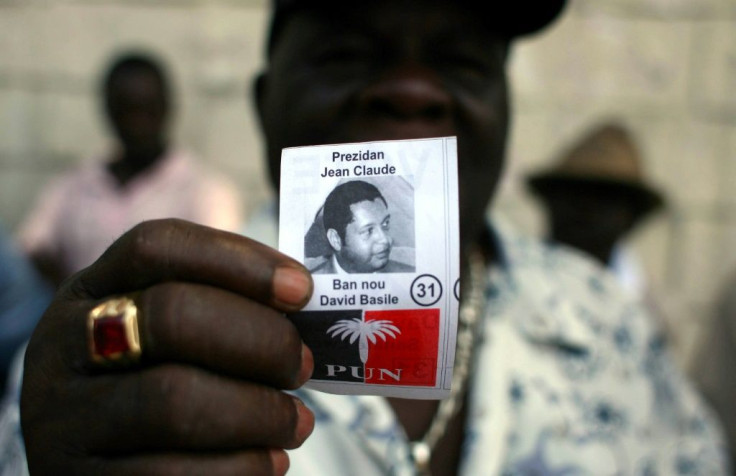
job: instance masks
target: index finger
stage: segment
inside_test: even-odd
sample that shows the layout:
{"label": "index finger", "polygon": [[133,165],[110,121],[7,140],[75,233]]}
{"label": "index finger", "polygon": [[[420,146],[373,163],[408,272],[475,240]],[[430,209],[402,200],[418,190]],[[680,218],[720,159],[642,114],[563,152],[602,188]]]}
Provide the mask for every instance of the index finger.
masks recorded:
{"label": "index finger", "polygon": [[288,312],[300,309],[311,297],[312,289],[311,275],[300,263],[267,246],[243,236],[176,219],[166,219],[141,223],[119,238],[93,265],[76,275],[66,283],[68,290],[82,297],[97,299],[114,294],[130,292],[168,281],[185,281],[213,286],[234,292],[279,310]]}

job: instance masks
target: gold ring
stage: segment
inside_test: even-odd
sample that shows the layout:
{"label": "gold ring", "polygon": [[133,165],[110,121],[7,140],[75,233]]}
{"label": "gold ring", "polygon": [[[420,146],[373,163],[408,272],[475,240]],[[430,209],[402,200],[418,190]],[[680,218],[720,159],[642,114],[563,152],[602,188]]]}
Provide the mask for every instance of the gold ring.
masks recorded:
{"label": "gold ring", "polygon": [[115,365],[135,363],[140,359],[141,351],[138,323],[139,311],[133,299],[124,296],[110,299],[97,306],[89,312],[87,322],[87,331],[90,355],[94,363],[109,365]]}

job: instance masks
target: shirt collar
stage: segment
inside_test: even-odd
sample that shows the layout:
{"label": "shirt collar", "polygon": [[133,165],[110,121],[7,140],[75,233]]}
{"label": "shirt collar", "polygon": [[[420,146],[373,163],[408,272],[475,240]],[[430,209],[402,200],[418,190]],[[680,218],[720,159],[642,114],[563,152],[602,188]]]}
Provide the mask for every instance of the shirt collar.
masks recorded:
{"label": "shirt collar", "polygon": [[152,164],[146,169],[129,180],[124,187],[120,188],[118,182],[108,169],[109,164],[106,160],[98,161],[94,164],[94,173],[101,177],[101,182],[114,189],[118,189],[122,193],[129,193],[149,186],[149,184],[156,184],[170,177],[181,177],[182,175],[191,174],[194,166],[194,162],[187,153],[173,148],[169,148]]}

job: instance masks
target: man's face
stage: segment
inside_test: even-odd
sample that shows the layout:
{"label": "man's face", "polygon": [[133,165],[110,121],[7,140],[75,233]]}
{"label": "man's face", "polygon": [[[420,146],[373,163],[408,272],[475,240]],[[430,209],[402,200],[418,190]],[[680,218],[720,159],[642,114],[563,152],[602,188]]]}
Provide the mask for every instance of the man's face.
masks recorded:
{"label": "man's face", "polygon": [[332,6],[329,12],[306,10],[295,13],[286,23],[272,53],[270,69],[258,82],[258,107],[267,141],[272,181],[278,185],[281,149],[290,146],[447,136],[457,135],[459,151],[461,233],[464,244],[474,241],[482,230],[485,209],[495,188],[502,164],[507,125],[507,94],[505,78],[506,41],[493,35],[481,23],[479,11],[465,11],[452,2],[433,2],[389,0],[366,2],[356,9],[344,2]]}
{"label": "man's face", "polygon": [[168,104],[165,90],[158,76],[147,70],[134,70],[123,73],[113,80],[107,93],[106,102],[108,116],[113,130],[123,145],[131,151],[144,153],[156,149],[162,145],[166,133],[168,110]]}
{"label": "man's face", "polygon": [[635,224],[637,205],[629,194],[619,188],[601,185],[580,183],[563,185],[545,195],[545,204],[549,212],[549,216],[551,236],[554,240],[585,251],[597,258],[604,264],[608,264],[613,246],[629,232]]}
{"label": "man's face", "polygon": [[381,198],[370,201],[363,201],[350,205],[353,219],[346,227],[341,248],[336,254],[340,266],[346,271],[352,273],[368,273],[378,271],[388,263],[392,245],[392,239],[389,234],[390,224],[390,217],[388,209]]}

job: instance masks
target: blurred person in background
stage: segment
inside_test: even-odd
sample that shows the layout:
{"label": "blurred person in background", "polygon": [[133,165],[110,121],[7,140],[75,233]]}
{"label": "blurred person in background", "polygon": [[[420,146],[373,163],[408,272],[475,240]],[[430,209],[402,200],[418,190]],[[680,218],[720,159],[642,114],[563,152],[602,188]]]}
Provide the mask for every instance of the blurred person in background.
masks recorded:
{"label": "blurred person in background", "polygon": [[527,179],[528,186],[541,201],[547,213],[549,240],[583,251],[613,272],[625,288],[638,298],[648,299],[647,280],[638,259],[625,244],[626,239],[648,217],[663,206],[664,201],[661,194],[644,179],[641,154],[629,130],[615,122],[607,122],[591,129],[577,142],[565,151],[551,168],[531,175]]}
{"label": "blurred person in background", "polygon": [[45,310],[52,297],[52,288],[48,283],[44,282],[31,264],[16,247],[4,228],[0,224],[0,394],[4,388],[10,365],[14,355],[30,336],[36,324]]}
{"label": "blurred person in background", "polygon": [[691,373],[706,398],[722,420],[731,449],[732,468],[736,458],[736,452],[733,447],[736,442],[736,273],[733,273],[725,282],[716,300],[715,311],[710,321],[710,325],[707,331],[703,334],[704,338],[700,344]]}
{"label": "blurred person in background", "polygon": [[53,282],[58,283],[66,277],[92,263],[117,237],[141,221],[157,218],[175,217],[226,230],[236,230],[242,223],[240,196],[231,182],[207,170],[190,155],[174,147],[169,137],[170,116],[173,108],[172,91],[167,73],[161,61],[147,53],[132,52],[115,57],[105,72],[100,91],[110,128],[117,140],[116,146],[102,159],[88,162],[57,178],[43,191],[35,207],[21,226],[19,240],[25,252],[31,256],[38,269]]}

